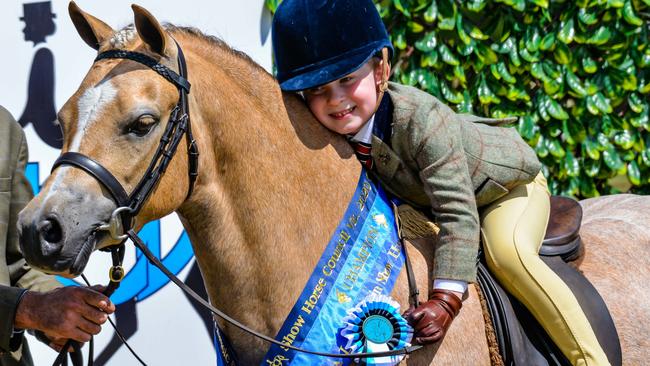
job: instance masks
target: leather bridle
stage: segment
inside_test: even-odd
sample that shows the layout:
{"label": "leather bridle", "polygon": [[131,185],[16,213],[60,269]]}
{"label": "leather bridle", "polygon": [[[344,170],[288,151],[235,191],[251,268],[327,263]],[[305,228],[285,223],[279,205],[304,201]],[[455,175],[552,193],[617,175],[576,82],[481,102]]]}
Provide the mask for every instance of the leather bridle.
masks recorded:
{"label": "leather bridle", "polygon": [[[112,253],[113,265],[110,272],[110,282],[103,294],[109,296],[116,290],[125,273],[122,267],[125,240],[131,239],[137,248],[141,250],[150,262],[158,268],[175,284],[211,312],[232,325],[258,338],[277,345],[300,352],[332,358],[368,358],[394,356],[408,354],[422,347],[418,345],[389,351],[369,353],[343,354],[312,351],[285,344],[247,327],[211,305],[174,275],[161,263],[136,234],[133,228],[133,221],[158,183],[172,159],[183,136],[187,136],[189,186],[186,199],[191,196],[198,173],[198,148],[191,131],[188,97],[190,86],[187,76],[187,68],[181,47],[176,43],[178,54],[177,58],[179,73],[175,72],[149,56],[134,51],[114,50],[102,52],[96,57],[95,62],[105,59],[128,59],[147,66],[175,85],[179,91],[179,101],[173,110],[158,147],[145,173],[132,193],[128,195],[123,187],[110,171],[94,160],[78,152],[66,152],[55,161],[52,170],[64,165],[68,165],[81,169],[96,179],[108,192],[116,203],[118,207],[112,214],[108,223],[96,229],[108,231],[113,239],[121,241],[118,245],[113,245],[108,248]],[[54,365],[65,360],[65,353],[73,341],[68,341],[57,358]],[[87,363],[92,366],[92,352]],[[142,362],[138,356],[133,354]]]}

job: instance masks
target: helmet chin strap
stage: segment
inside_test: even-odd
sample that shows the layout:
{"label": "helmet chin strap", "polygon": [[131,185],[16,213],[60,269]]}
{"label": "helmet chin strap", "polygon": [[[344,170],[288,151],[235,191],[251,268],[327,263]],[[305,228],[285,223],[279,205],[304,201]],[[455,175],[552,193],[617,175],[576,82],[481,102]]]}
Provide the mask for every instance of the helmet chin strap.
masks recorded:
{"label": "helmet chin strap", "polygon": [[380,81],[376,106],[373,115],[374,115],[379,107],[382,99],[384,95],[388,88],[388,82],[390,70],[388,62],[388,48],[384,47],[382,50],[382,58],[381,83]]}

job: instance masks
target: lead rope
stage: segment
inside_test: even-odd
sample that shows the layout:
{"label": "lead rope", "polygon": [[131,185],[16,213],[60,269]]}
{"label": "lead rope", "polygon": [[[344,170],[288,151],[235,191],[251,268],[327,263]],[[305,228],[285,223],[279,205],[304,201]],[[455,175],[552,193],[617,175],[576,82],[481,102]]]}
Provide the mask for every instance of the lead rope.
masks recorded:
{"label": "lead rope", "polygon": [[[125,275],[124,269],[122,265],[125,251],[124,241],[118,246],[110,248],[113,264],[109,271],[109,276],[110,282],[102,293],[109,298],[117,289]],[[67,360],[68,350],[71,348],[75,351],[69,354],[74,366],[83,366],[83,359],[81,353],[81,345],[79,342],[69,339],[59,353],[52,366],[60,366],[67,365]],[[109,316],[108,320],[118,336],[123,343],[129,350],[132,354],[142,365],[146,365],[142,359],[135,353]],[[94,362],[94,337],[91,337],[89,344],[88,366],[93,366]],[[90,284],[85,275],[81,274],[82,278],[90,288]]]}
{"label": "lead rope", "polygon": [[210,304],[186,285],[165,267],[154,255],[147,247],[132,229],[126,233],[133,242],[136,247],[141,250],[145,257],[183,291],[198,302],[205,308],[225,321],[238,328],[254,336],[273,344],[300,352],[321,356],[333,358],[370,358],[403,355],[409,354],[421,348],[421,345],[416,345],[390,351],[367,353],[339,354],[313,351],[300,348],[280,342],[270,337],[260,333],[240,323]]}

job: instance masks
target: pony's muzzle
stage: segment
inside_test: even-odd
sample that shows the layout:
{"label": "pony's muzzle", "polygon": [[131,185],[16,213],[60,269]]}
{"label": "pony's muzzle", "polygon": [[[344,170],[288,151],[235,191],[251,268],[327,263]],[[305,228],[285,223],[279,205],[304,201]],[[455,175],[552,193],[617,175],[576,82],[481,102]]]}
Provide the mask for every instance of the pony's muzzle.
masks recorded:
{"label": "pony's muzzle", "polygon": [[21,226],[21,244],[25,247],[23,251],[25,255],[30,262],[38,263],[56,256],[60,254],[64,244],[65,234],[59,219],[55,215],[51,214],[46,217],[35,220],[28,224]]}

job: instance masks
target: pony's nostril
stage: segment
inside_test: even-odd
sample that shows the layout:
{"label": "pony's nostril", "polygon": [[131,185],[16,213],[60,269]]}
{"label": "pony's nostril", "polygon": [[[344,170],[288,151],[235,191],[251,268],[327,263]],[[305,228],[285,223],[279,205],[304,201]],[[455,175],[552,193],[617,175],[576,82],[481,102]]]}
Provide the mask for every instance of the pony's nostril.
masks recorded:
{"label": "pony's nostril", "polygon": [[38,230],[45,241],[51,244],[59,244],[62,239],[62,230],[60,225],[56,219],[52,218],[48,218],[48,219],[41,221],[38,226]]}

